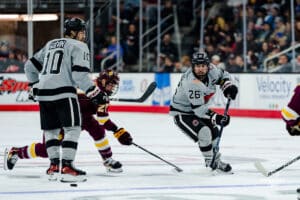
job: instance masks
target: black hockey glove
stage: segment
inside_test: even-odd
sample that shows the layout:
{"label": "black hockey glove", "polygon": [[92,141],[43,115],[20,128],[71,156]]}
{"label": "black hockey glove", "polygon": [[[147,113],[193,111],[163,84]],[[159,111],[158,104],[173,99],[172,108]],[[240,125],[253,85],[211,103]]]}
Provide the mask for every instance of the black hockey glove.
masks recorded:
{"label": "black hockey glove", "polygon": [[212,114],[210,119],[211,119],[212,124],[215,125],[215,124],[219,125],[223,124],[224,127],[228,125],[230,122],[230,116],[228,115],[226,116],[215,113],[213,114]]}
{"label": "black hockey glove", "polygon": [[132,140],[133,140],[131,136],[124,128],[122,128],[118,129],[118,130],[114,132],[114,135],[122,145],[130,145],[132,144]]}
{"label": "black hockey glove", "polygon": [[28,100],[35,102],[36,102],[36,97],[38,90],[35,86],[35,84],[38,82],[33,82],[35,83],[29,83],[28,86],[30,87],[28,93]]}
{"label": "black hockey glove", "polygon": [[97,86],[92,86],[91,88],[87,90],[86,95],[91,99],[92,103],[96,105],[97,107],[100,104],[104,104],[108,102],[109,102],[109,98],[107,94],[99,89]]}
{"label": "black hockey glove", "polygon": [[299,125],[292,126],[286,125],[286,128],[288,132],[291,136],[300,136],[300,129]]}
{"label": "black hockey glove", "polygon": [[232,99],[233,100],[235,99],[238,92],[238,88],[228,80],[226,80],[221,86],[221,88],[225,97],[228,98]]}

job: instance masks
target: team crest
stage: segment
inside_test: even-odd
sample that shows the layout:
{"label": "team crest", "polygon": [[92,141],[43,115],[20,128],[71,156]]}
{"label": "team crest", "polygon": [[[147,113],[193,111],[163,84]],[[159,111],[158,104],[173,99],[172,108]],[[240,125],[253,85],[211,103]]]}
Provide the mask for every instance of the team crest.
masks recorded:
{"label": "team crest", "polygon": [[199,121],[196,119],[195,118],[192,122],[193,126],[195,126],[195,127],[199,125]]}

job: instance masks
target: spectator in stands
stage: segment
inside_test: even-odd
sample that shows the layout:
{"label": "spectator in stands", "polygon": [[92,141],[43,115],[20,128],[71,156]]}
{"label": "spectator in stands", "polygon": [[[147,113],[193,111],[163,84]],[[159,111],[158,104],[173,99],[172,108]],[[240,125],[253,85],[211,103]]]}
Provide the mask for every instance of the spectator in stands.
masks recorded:
{"label": "spectator in stands", "polygon": [[155,62],[155,65],[151,67],[151,72],[161,72],[163,71],[163,67],[165,63],[165,61],[166,55],[161,53],[158,57],[155,58],[158,60],[158,65],[157,67],[157,62]]}
{"label": "spectator in stands", "polygon": [[241,55],[243,52],[243,45],[244,47],[243,42],[243,38],[241,33],[236,33],[235,36],[235,45],[232,52],[236,55]]}
{"label": "spectator in stands", "polygon": [[233,72],[236,65],[235,60],[235,56],[234,54],[230,54],[228,57],[225,67],[225,70],[229,72],[233,70]]}
{"label": "spectator in stands", "polygon": [[171,35],[169,34],[165,34],[163,37],[163,39],[161,43],[161,49],[160,47],[161,53],[162,53],[170,57],[170,56],[174,58],[176,62],[177,59],[178,61],[178,52],[177,47],[171,40]]}
{"label": "spectator in stands", "polygon": [[226,68],[228,72],[237,73],[242,73],[244,70],[244,63],[243,58],[239,55],[238,54],[235,58],[235,65],[231,66],[226,66]]}
{"label": "spectator in stands", "polygon": [[258,58],[256,54],[253,50],[249,50],[247,54],[247,59],[246,57],[247,63],[247,72],[251,72],[251,73],[255,72],[259,72],[260,71],[258,62]]}
{"label": "spectator in stands", "polygon": [[221,62],[221,59],[219,55],[213,55],[211,59],[212,64],[213,64],[217,67],[225,70],[225,66],[224,63]]}
{"label": "spectator in stands", "polygon": [[271,26],[268,22],[264,22],[263,24],[263,28],[258,35],[256,39],[257,44],[258,43],[261,43],[268,40],[272,32]]}
{"label": "spectator in stands", "polygon": [[191,61],[189,56],[185,55],[184,57],[183,55],[180,61],[181,62],[177,62],[175,63],[175,67],[174,72],[178,72],[181,73],[185,72],[187,69],[191,67]]}
{"label": "spectator in stands", "polygon": [[295,40],[299,42],[300,42],[300,17],[298,17],[297,19],[296,17],[295,28]]}
{"label": "spectator in stands", "polygon": [[160,72],[169,73],[174,72],[175,67],[172,59],[170,56],[166,56],[164,59],[164,64],[160,70],[158,71]]}
{"label": "spectator in stands", "polygon": [[255,29],[259,31],[259,30],[263,29],[264,18],[266,10],[264,8],[260,7],[257,10],[256,14],[256,18],[254,22],[255,23],[254,27],[255,25]]}
{"label": "spectator in stands", "polygon": [[124,45],[125,53],[124,58],[124,62],[129,65],[131,65],[136,64],[138,59],[139,53],[139,39],[135,24],[130,24],[125,38],[126,38],[125,44]]}
{"label": "spectator in stands", "polygon": [[[209,44],[205,46],[204,47],[208,57],[210,58],[214,55],[218,53],[218,51],[214,46],[213,44]],[[199,51],[200,48],[198,47],[195,52]],[[188,55],[192,55],[194,52],[191,54]]]}
{"label": "spectator in stands", "polygon": [[275,19],[275,23],[274,30],[270,36],[270,39],[276,39],[276,37],[278,34],[283,35],[285,31],[285,25],[282,18],[280,17],[276,17]]}
{"label": "spectator in stands", "polygon": [[285,54],[281,55],[280,54],[278,62],[278,66],[273,69],[272,69],[268,72],[279,73],[287,73],[292,72],[292,66],[290,62],[289,64],[289,60],[287,55]]}
{"label": "spectator in stands", "polygon": [[[109,57],[105,64],[105,68],[109,68],[115,65],[117,61],[117,48],[118,50],[117,40],[115,36],[112,36],[110,42],[110,43],[108,47],[103,49],[102,52],[102,53],[105,57]],[[119,45],[120,54],[120,61],[123,57],[123,49],[121,45]]]}
{"label": "spectator in stands", "polygon": [[[300,73],[300,54],[298,54],[295,59],[291,61],[291,64],[295,63],[295,70],[292,71],[295,72]],[[292,66],[293,68],[293,65]]]}
{"label": "spectator in stands", "polygon": [[265,59],[269,56],[270,50],[269,46],[267,42],[263,42],[261,45],[260,49],[259,50],[258,58],[258,62],[260,66],[261,68],[264,60]]}

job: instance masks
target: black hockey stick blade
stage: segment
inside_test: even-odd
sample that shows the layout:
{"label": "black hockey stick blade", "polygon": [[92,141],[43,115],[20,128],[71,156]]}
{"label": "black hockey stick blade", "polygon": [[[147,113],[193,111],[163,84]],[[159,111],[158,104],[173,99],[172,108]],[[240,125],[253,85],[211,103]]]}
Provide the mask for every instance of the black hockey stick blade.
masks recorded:
{"label": "black hockey stick blade", "polygon": [[152,94],[155,89],[157,85],[156,82],[152,82],[148,87],[144,93],[140,98],[133,99],[131,98],[112,98],[109,100],[114,101],[130,102],[136,102],[141,103],[143,102]]}
{"label": "black hockey stick blade", "polygon": [[178,172],[182,172],[183,170],[174,164],[169,162],[169,161],[164,160],[164,159],[157,155],[153,153],[141,146],[133,142],[132,143],[132,144],[142,150],[155,157],[159,159],[169,165],[175,168],[173,169]]}

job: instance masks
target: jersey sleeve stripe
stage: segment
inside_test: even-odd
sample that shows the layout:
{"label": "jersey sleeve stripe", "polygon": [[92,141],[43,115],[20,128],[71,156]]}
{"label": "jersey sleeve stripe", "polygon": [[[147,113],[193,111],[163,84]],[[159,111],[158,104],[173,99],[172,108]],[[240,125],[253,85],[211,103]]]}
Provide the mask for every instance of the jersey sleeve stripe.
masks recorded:
{"label": "jersey sleeve stripe", "polygon": [[72,73],[73,71],[80,72],[90,72],[90,69],[89,68],[76,65],[72,67]]}
{"label": "jersey sleeve stripe", "polygon": [[38,90],[38,94],[36,95],[41,96],[51,96],[60,94],[65,93],[72,93],[76,94],[76,88],[68,86],[64,87],[62,87],[51,89],[40,89]]}
{"label": "jersey sleeve stripe", "polygon": [[38,71],[41,72],[41,71],[43,67],[41,63],[33,57],[31,58],[30,59],[30,60]]}

